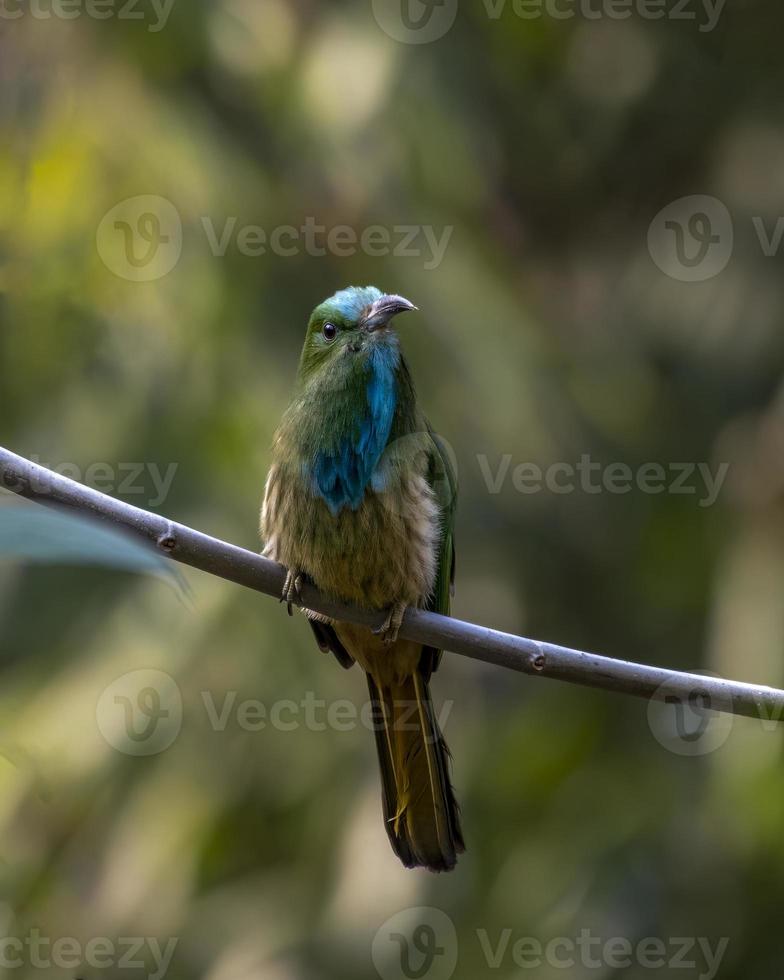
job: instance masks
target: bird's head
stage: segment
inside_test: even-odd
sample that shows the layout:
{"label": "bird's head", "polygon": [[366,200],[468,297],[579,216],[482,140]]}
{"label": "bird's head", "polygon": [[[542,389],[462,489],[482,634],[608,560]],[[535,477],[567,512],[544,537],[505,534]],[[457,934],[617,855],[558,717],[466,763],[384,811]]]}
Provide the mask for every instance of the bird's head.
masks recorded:
{"label": "bird's head", "polygon": [[303,381],[322,368],[347,362],[343,359],[367,358],[375,349],[397,347],[398,341],[390,322],[397,314],[418,309],[409,301],[398,295],[383,293],[374,286],[358,287],[353,286],[339,291],[316,307],[310,317],[300,363],[300,376]]}

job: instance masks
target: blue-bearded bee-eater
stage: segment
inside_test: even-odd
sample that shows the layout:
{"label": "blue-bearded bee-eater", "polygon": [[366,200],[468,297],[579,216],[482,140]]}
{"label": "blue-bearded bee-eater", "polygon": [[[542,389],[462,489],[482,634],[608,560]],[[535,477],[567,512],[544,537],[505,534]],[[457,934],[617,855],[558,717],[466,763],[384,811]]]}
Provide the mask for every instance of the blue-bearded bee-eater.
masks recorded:
{"label": "blue-bearded bee-eater", "polygon": [[419,408],[411,376],[391,320],[398,314],[416,309],[410,301],[369,286],[344,288],[315,308],[309,321],[299,366],[297,392],[276,434],[261,516],[264,555],[283,564],[288,572],[282,598],[290,604],[299,600],[301,583],[307,579],[328,597],[389,613],[380,631],[335,621],[305,609],[320,649],[332,652],[345,668],[357,662],[367,675],[381,772],[384,820],[392,848],[406,867],[451,870],[463,848],[458,809],[450,781],[449,754],[434,713],[428,683],[442,656],[439,650],[397,637],[405,609],[409,605],[448,614],[454,578],[453,535],[456,481],[449,456]]}

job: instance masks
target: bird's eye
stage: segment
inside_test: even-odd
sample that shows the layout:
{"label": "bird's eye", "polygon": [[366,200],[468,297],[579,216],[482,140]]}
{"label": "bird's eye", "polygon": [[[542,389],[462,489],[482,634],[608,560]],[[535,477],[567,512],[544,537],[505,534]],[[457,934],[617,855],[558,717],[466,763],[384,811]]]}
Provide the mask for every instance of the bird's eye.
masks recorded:
{"label": "bird's eye", "polygon": [[337,327],[332,322],[327,322],[323,325],[322,332],[327,341],[331,341],[334,340],[337,334]]}

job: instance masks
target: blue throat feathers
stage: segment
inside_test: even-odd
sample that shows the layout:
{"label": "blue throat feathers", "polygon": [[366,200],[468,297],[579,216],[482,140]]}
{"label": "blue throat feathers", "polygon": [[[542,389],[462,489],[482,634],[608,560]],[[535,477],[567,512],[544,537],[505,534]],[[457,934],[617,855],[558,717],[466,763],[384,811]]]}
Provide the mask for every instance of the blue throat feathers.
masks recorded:
{"label": "blue throat feathers", "polygon": [[365,415],[358,421],[354,432],[342,440],[333,452],[318,452],[313,462],[311,474],[315,493],[325,501],[332,514],[337,515],[345,506],[355,510],[359,507],[389,438],[397,401],[395,373],[399,362],[399,353],[395,348],[376,345],[369,356],[366,395],[367,403]]}

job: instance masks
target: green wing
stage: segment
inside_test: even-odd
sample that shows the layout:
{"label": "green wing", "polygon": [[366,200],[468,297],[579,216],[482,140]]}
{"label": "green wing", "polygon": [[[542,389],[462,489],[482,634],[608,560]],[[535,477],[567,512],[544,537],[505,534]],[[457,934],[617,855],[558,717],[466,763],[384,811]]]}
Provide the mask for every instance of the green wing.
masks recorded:
{"label": "green wing", "polygon": [[[457,477],[446,445],[428,424],[428,433],[430,437],[428,481],[435,494],[441,512],[442,532],[435,586],[426,608],[444,615],[450,612],[451,598],[454,593],[455,561],[454,527],[457,492]],[[437,668],[441,658],[441,651],[427,646],[423,652],[423,665],[428,664],[428,674]]]}

